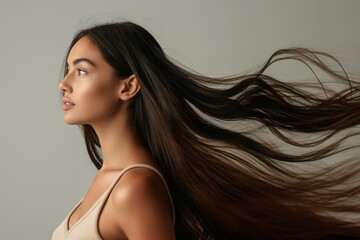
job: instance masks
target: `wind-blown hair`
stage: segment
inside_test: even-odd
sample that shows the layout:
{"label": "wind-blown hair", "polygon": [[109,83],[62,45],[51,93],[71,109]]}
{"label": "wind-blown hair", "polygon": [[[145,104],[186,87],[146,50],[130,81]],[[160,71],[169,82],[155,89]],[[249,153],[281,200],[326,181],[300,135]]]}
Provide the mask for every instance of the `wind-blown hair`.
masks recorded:
{"label": "wind-blown hair", "polygon": [[[129,105],[131,127],[138,138],[156,162],[165,176],[175,203],[176,213],[175,231],[177,239],[335,239],[345,236],[360,237],[360,222],[358,218],[346,219],[347,214],[354,216],[360,212],[359,196],[360,190],[359,179],[360,169],[359,157],[349,158],[342,152],[360,146],[345,142],[350,137],[357,134],[356,127],[360,122],[360,105],[359,82],[349,78],[346,73],[332,70],[325,60],[338,63],[336,59],[327,53],[311,51],[303,48],[293,48],[280,50],[274,53],[261,69],[253,73],[221,78],[207,77],[175,64],[164,52],[153,36],[143,28],[133,23],[125,22],[99,25],[78,32],[69,47],[69,51],[79,39],[88,36],[98,48],[106,61],[115,69],[118,76],[126,77],[134,73],[142,88]],[[264,73],[275,62],[289,59],[299,61],[313,70],[316,66],[344,88],[337,91],[329,89],[324,81],[320,81],[321,87],[309,90],[308,86],[276,80]],[[89,156],[98,169],[102,166],[101,146],[95,131],[89,124],[82,127]],[[308,172],[302,162],[323,162],[332,156],[341,159],[341,163],[320,165]],[[326,94],[314,93],[316,89],[323,89]],[[293,146],[293,150],[285,150],[282,146]],[[265,139],[270,133],[274,142]]]}

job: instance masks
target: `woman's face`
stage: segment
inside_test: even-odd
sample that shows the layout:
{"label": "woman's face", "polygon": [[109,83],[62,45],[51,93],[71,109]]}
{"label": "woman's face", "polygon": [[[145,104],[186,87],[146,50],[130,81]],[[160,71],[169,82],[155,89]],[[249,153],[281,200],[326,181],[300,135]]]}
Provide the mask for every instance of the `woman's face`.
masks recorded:
{"label": "woman's face", "polygon": [[67,67],[68,71],[66,75],[59,85],[60,90],[63,92],[64,96],[62,99],[63,104],[62,108],[64,112],[64,122],[68,124],[92,124],[107,120],[119,111],[121,106],[121,102],[118,95],[119,86],[121,82],[116,76],[113,68],[104,60],[95,44],[89,38],[85,36],[78,41],[73,47],[70,52],[67,61]]}

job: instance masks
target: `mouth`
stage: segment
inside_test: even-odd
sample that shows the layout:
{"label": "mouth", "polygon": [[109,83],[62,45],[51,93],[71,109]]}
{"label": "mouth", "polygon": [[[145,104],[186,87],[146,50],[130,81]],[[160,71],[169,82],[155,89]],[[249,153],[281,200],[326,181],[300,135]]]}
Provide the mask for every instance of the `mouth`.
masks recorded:
{"label": "mouth", "polygon": [[75,106],[75,105],[69,98],[65,97],[63,97],[62,100],[63,105],[62,106],[62,110],[66,111],[69,110]]}

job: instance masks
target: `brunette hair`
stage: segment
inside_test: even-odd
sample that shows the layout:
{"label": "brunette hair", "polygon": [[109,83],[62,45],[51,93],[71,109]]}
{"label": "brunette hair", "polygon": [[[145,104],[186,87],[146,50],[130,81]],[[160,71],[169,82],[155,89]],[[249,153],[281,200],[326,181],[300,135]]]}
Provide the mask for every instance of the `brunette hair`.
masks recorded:
{"label": "brunette hair", "polygon": [[[359,82],[349,78],[345,71],[336,71],[329,67],[328,59],[342,68],[339,62],[331,55],[302,48],[283,49],[274,53],[261,69],[253,73],[221,78],[207,77],[174,63],[164,52],[152,35],[142,27],[130,22],[97,25],[77,33],[69,47],[69,51],[79,39],[88,36],[98,48],[106,61],[115,69],[118,76],[129,76],[134,73],[142,88],[129,105],[131,127],[158,165],[165,176],[175,203],[176,213],[176,224],[175,228],[177,239],[337,239],[345,236],[360,237],[360,219],[348,219],[345,214],[356,214],[360,212],[359,196],[360,188],[358,179],[360,171],[358,157],[348,157],[342,152],[359,146],[345,141],[357,134],[355,126],[360,123],[360,105]],[[266,70],[275,62],[289,59],[299,61],[315,73],[317,67],[344,88],[337,91],[329,89],[324,80],[319,81],[318,87],[280,81],[266,74]],[[90,125],[83,125],[82,129],[90,158],[98,169],[102,166],[101,146],[95,131]],[[343,159],[340,163],[328,164],[325,160],[332,156]],[[309,172],[303,162],[326,163],[314,166]],[[267,139],[270,133],[278,139],[273,141]],[[290,150],[284,147],[294,146]]]}

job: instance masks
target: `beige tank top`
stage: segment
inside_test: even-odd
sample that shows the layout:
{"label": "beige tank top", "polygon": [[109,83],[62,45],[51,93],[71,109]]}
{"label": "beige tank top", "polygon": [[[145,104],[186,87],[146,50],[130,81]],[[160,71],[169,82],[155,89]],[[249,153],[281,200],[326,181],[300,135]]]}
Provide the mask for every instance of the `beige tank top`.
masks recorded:
{"label": "beige tank top", "polygon": [[121,171],[110,186],[101,196],[82,218],[81,218],[68,230],[68,222],[71,215],[80,204],[82,200],[75,206],[65,219],[58,227],[53,233],[52,240],[102,240],[102,239],[98,231],[98,223],[101,212],[105,204],[108,197],[117,183],[125,172],[131,169],[136,168],[146,168],[150,169],[154,171],[160,176],[164,183],[168,193],[172,205],[173,215],[173,224],[175,224],[175,212],[173,202],[168,188],[164,178],[160,172],[152,166],[145,164],[135,164],[127,167]]}

